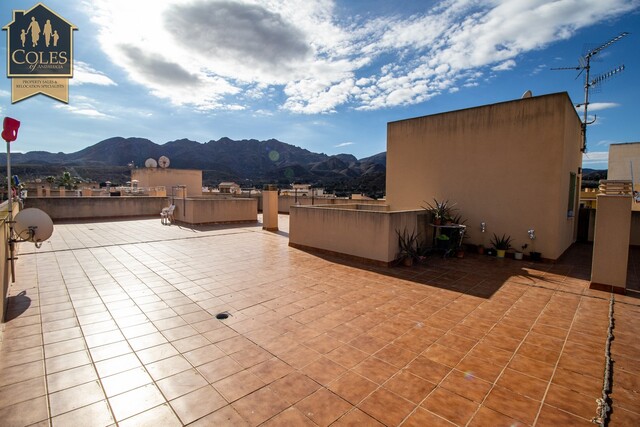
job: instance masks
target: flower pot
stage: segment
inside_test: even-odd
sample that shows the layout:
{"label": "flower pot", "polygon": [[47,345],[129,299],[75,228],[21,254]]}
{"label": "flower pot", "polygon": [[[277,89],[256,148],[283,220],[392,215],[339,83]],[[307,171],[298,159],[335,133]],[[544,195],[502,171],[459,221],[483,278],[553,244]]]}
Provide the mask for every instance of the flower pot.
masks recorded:
{"label": "flower pot", "polygon": [[483,255],[485,251],[485,250],[484,246],[480,245],[478,245],[477,248],[477,253],[481,255]]}
{"label": "flower pot", "polygon": [[459,248],[456,252],[456,257],[459,258],[464,258],[464,250],[460,249]]}
{"label": "flower pot", "polygon": [[506,254],[506,250],[502,249],[496,249],[497,254],[497,258],[504,258]]}
{"label": "flower pot", "polygon": [[530,257],[531,261],[540,261],[541,259],[541,253],[539,252],[532,252],[534,251],[530,252]]}
{"label": "flower pot", "polygon": [[402,260],[403,265],[409,267],[413,266],[413,258],[409,257],[407,257]]}
{"label": "flower pot", "polygon": [[523,253],[521,252],[515,252],[514,255],[514,259],[518,260],[522,260],[523,258]]}

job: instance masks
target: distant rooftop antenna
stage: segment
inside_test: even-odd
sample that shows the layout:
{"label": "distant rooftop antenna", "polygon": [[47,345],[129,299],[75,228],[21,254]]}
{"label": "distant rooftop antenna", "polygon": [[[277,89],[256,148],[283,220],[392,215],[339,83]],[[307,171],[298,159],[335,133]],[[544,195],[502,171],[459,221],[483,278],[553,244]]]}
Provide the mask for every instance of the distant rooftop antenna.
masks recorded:
{"label": "distant rooftop antenna", "polygon": [[604,49],[610,46],[629,34],[627,31],[622,33],[596,48],[589,50],[584,56],[579,58],[579,65],[576,67],[571,67],[551,68],[551,70],[579,70],[576,80],[584,70],[585,74],[585,85],[584,83],[585,96],[584,103],[575,105],[578,107],[584,106],[584,110],[583,119],[581,127],[583,141],[581,151],[586,153],[586,135],[587,125],[594,123],[596,118],[589,122],[587,113],[589,102],[589,92],[591,88],[603,82],[624,70],[624,65],[621,65],[607,72],[600,75],[593,79],[590,79],[590,63],[592,58]]}

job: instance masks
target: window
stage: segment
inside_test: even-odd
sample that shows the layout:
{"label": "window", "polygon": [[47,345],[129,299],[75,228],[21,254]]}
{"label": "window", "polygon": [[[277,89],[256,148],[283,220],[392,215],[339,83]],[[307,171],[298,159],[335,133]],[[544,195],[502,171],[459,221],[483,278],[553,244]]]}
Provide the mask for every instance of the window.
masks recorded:
{"label": "window", "polygon": [[574,217],[575,213],[574,214],[576,192],[577,178],[576,173],[570,171],[569,191],[567,211],[567,217],[569,218]]}

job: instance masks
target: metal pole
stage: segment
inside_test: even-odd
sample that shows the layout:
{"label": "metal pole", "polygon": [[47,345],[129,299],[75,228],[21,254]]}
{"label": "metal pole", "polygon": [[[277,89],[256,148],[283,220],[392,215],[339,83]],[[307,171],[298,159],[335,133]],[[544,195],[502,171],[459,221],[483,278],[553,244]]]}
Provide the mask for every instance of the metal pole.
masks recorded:
{"label": "metal pole", "polygon": [[10,268],[12,283],[16,282],[15,281],[14,250],[15,243],[13,241],[14,231],[13,210],[12,206],[13,202],[12,185],[11,171],[10,150],[10,142],[7,141],[7,152],[6,156],[7,166],[7,179],[8,191],[7,195],[8,209],[7,221],[9,225],[9,252]]}
{"label": "metal pole", "polygon": [[590,60],[591,56],[589,54],[586,59],[585,74],[585,91],[584,110],[582,128],[582,132],[583,142],[581,151],[586,153],[587,141],[586,137],[587,127],[587,121],[588,117],[587,113],[589,101],[589,93],[590,83],[589,79],[590,71]]}

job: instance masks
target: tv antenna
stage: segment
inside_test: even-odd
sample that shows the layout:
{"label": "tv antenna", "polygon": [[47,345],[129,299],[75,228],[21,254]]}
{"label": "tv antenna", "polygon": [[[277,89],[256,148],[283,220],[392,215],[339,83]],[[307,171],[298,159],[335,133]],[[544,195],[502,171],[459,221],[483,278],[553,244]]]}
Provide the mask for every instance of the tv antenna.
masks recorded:
{"label": "tv antenna", "polygon": [[622,33],[596,48],[590,50],[583,56],[579,58],[579,65],[576,67],[569,67],[551,68],[551,70],[575,70],[579,71],[576,79],[585,71],[585,79],[584,88],[585,94],[584,99],[584,103],[575,105],[578,107],[584,106],[583,119],[581,126],[582,140],[581,152],[586,152],[586,135],[587,125],[594,123],[596,119],[596,116],[592,121],[588,121],[589,92],[591,88],[603,82],[624,70],[624,65],[621,65],[592,79],[590,77],[591,59],[601,51],[610,46],[629,34],[627,31]]}

